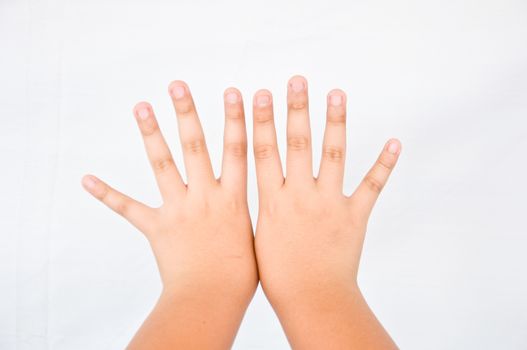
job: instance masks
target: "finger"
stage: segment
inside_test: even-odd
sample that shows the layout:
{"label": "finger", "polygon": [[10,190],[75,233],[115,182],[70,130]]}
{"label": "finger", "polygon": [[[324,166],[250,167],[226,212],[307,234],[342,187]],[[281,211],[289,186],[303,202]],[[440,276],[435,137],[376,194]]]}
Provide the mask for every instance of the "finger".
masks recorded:
{"label": "finger", "polygon": [[327,111],[326,124],[323,143],[322,157],[317,184],[325,189],[342,192],[343,181],[345,162],[346,138],[346,95],[342,90],[334,89],[328,94],[327,103]]}
{"label": "finger", "polygon": [[371,212],[379,195],[384,187],[392,171],[395,166],[401,151],[401,144],[399,140],[395,139],[390,139],[387,143],[373,166],[362,180],[358,187],[350,198],[351,203],[353,204],[354,210],[356,210],[360,217],[367,219]]}
{"label": "finger", "polygon": [[176,113],[178,122],[179,132],[183,153],[189,187],[198,184],[211,183],[215,181],[212,167],[207,149],[203,132],[189,87],[182,81],[178,80],[172,82],[169,86],[169,90]]}
{"label": "finger", "polygon": [[149,229],[149,226],[153,219],[154,213],[153,209],[129,197],[114,189],[93,175],[85,175],[82,179],[82,185],[87,191],[115,212],[122,216],[141,231],[146,234]]}
{"label": "finger", "polygon": [[294,76],[288,81],[287,103],[288,107],[287,124],[287,149],[286,172],[286,182],[290,179],[295,182],[302,180],[306,180],[313,181],[312,162],[311,137],[308,103],[307,80],[301,76]]}
{"label": "finger", "polygon": [[246,193],[247,164],[247,139],[245,122],[244,109],[241,93],[236,88],[228,88],[224,93],[225,126],[224,135],[224,144],[221,180],[221,184],[233,192]]}
{"label": "finger", "polygon": [[151,105],[145,102],[140,102],[134,108],[134,114],[142,135],[147,155],[149,159],[157,181],[162,197],[165,202],[171,198],[184,192],[186,189],[179,172],[174,162],[173,158],[162,134],[153,111]]}
{"label": "finger", "polygon": [[259,193],[263,194],[283,186],[284,180],[280,158],[278,150],[276,132],[274,122],[272,94],[267,90],[259,90],[254,94],[253,105],[253,137],[254,155],[256,167],[257,179],[259,189]]}

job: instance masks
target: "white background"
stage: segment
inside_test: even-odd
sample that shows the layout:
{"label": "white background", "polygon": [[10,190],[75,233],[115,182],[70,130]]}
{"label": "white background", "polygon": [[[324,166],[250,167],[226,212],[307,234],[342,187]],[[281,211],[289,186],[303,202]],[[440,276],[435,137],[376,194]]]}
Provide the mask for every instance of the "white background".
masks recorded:
{"label": "white background", "polygon": [[[359,280],[370,306],[402,349],[527,349],[527,231],[526,227],[527,127],[527,4],[525,0],[465,1],[216,1],[132,1],[0,0],[0,189],[0,349],[122,349],[148,314],[161,289],[155,261],[145,238],[129,224],[89,196],[79,185],[84,173],[94,173],[122,191],[153,206],[161,203],[131,110],[138,100],[151,101],[178,163],[182,163],[175,118],[167,91],[170,80],[185,79],[193,93],[216,171],[220,168],[223,119],[222,90],[233,85],[243,92],[250,131],[250,103],[255,90],[266,87],[274,93],[280,146],[284,151],[286,81],[294,74],[303,74],[308,80],[314,145],[321,144],[326,92],[337,87],[347,92],[349,113],[346,194],[353,190],[389,137],[397,137],[404,143],[401,158],[372,216],[362,258]],[[259,289],[249,308],[234,345],[235,349],[288,349],[288,345],[276,317]],[[249,202],[254,219],[258,211],[253,156],[249,155]],[[314,147],[317,161],[322,147]]]}

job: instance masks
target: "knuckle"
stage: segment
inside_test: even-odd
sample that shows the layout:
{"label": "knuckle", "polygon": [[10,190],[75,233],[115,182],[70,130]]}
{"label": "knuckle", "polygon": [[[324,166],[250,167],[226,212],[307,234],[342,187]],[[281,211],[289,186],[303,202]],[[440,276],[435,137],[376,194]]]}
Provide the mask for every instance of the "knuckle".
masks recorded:
{"label": "knuckle", "polygon": [[180,115],[180,116],[184,116],[189,114],[194,111],[194,106],[192,101],[190,100],[182,100],[184,101],[179,101],[176,105],[176,113]]}
{"label": "knuckle", "polygon": [[319,199],[314,198],[316,197],[306,196],[305,190],[298,188],[293,192],[292,196],[292,200],[293,210],[297,213],[304,216],[308,217],[316,222],[323,220],[328,220],[331,216],[331,212],[332,206],[320,205],[324,203]]}
{"label": "knuckle", "polygon": [[345,113],[328,113],[327,117],[327,121],[328,123],[337,124],[345,124],[346,122],[346,117]]}
{"label": "knuckle", "polygon": [[344,156],[344,152],[343,148],[334,146],[324,146],[323,151],[323,157],[328,160],[331,161],[336,162],[340,162],[343,160]]}
{"label": "knuckle", "polygon": [[235,120],[239,120],[244,118],[244,115],[243,110],[235,106],[230,108],[228,108],[226,114],[226,119]]}
{"label": "knuckle", "polygon": [[298,100],[296,101],[290,101],[288,104],[289,109],[294,110],[301,110],[306,109],[307,105],[306,101]]}
{"label": "knuckle", "polygon": [[174,166],[174,161],[171,157],[167,157],[169,158],[156,159],[152,161],[152,165],[153,169],[157,172],[164,172]]}
{"label": "knuckle", "polygon": [[130,204],[128,200],[124,199],[122,200],[121,200],[116,204],[114,209],[119,215],[123,216],[127,216],[127,215],[129,211]]}
{"label": "knuckle", "polygon": [[364,182],[367,187],[372,191],[377,194],[381,192],[383,188],[383,186],[382,182],[377,179],[372,175],[368,175],[364,178]]}
{"label": "knuckle", "polygon": [[105,203],[107,202],[108,195],[109,191],[109,189],[107,185],[102,185],[101,184],[100,189],[98,189],[96,194],[96,198]]}
{"label": "knuckle", "polygon": [[183,146],[185,151],[191,154],[200,154],[205,152],[205,141],[202,139],[195,139],[197,140],[193,140],[185,142],[184,142]]}
{"label": "knuckle", "polygon": [[275,146],[270,144],[261,144],[259,145],[255,145],[254,150],[254,154],[256,159],[266,159],[270,158],[273,154],[275,150]]}
{"label": "knuckle", "polygon": [[307,137],[301,136],[289,136],[287,140],[288,147],[292,150],[299,151],[307,150],[309,145],[309,141]]}
{"label": "knuckle", "polygon": [[228,143],[225,145],[226,151],[227,153],[237,158],[241,158],[246,156],[247,150],[247,144],[244,142],[230,142],[232,143]]}
{"label": "knuckle", "polygon": [[269,123],[273,121],[273,114],[269,112],[259,112],[254,114],[254,121],[257,123],[262,124]]}
{"label": "knuckle", "polygon": [[389,162],[388,160],[383,157],[380,157],[377,162],[377,165],[380,167],[385,169],[386,170],[390,171],[392,170],[394,166],[393,162]]}
{"label": "knuckle", "polygon": [[260,200],[259,206],[260,210],[268,216],[275,216],[279,214],[280,213],[280,209],[278,203],[271,197],[269,197],[264,200]]}
{"label": "knuckle", "polygon": [[247,205],[246,201],[244,197],[236,196],[229,196],[226,200],[226,208],[227,208],[231,211],[237,213],[247,209]]}
{"label": "knuckle", "polygon": [[155,132],[159,130],[159,127],[156,121],[152,121],[151,123],[142,123],[144,124],[140,126],[140,130],[143,136],[150,136],[154,134]]}

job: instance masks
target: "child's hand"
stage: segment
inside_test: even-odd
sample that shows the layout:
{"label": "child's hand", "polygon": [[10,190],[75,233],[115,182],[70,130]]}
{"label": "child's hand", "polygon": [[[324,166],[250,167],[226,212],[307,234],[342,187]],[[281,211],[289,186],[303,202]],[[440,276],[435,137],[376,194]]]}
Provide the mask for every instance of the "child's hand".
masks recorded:
{"label": "child's hand", "polygon": [[225,91],[225,116],[224,151],[221,179],[216,179],[213,172],[199,119],[188,87],[183,81],[175,81],[168,87],[176,112],[188,181],[188,185],[184,184],[160,130],[151,106],[143,101],[135,106],[134,112],[163,200],[163,205],[158,208],[151,208],[119,192],[91,175],[84,176],[82,183],[89,192],[142,231],[150,243],[157,261],[163,284],[163,293],[157,306],[131,343],[129,348],[139,348],[146,344],[148,348],[228,348],[232,342],[244,312],[254,293],[258,280],[254,255],[252,230],[246,198],[246,153],[247,145],[243,103],[238,89],[230,88]]}
{"label": "child's hand", "polygon": [[350,198],[342,194],[344,169],[346,134],[346,96],[342,90],[332,90],[328,95],[327,118],[322,157],[318,178],[314,178],[312,172],[312,149],[308,107],[307,82],[302,76],[295,76],[290,79],[288,87],[287,146],[286,178],[284,179],[276,141],[271,93],[267,90],[257,91],[253,102],[254,124],[254,150],[259,191],[259,211],[255,244],[261,283],[266,294],[280,319],[293,348],[304,349],[391,348],[395,346],[366,305],[357,285],[357,271],[368,219],[375,202],[397,161],[402,146],[396,138],[388,141],[375,164]]}

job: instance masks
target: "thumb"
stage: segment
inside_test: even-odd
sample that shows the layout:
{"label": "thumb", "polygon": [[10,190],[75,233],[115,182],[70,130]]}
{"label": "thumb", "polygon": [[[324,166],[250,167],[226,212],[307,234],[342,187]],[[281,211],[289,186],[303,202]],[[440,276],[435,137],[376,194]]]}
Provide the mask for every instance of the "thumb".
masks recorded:
{"label": "thumb", "polygon": [[358,217],[363,218],[367,220],[374,206],[392,171],[396,164],[401,151],[401,142],[397,139],[390,139],[387,142],[375,163],[365,176],[355,191],[350,198]]}

